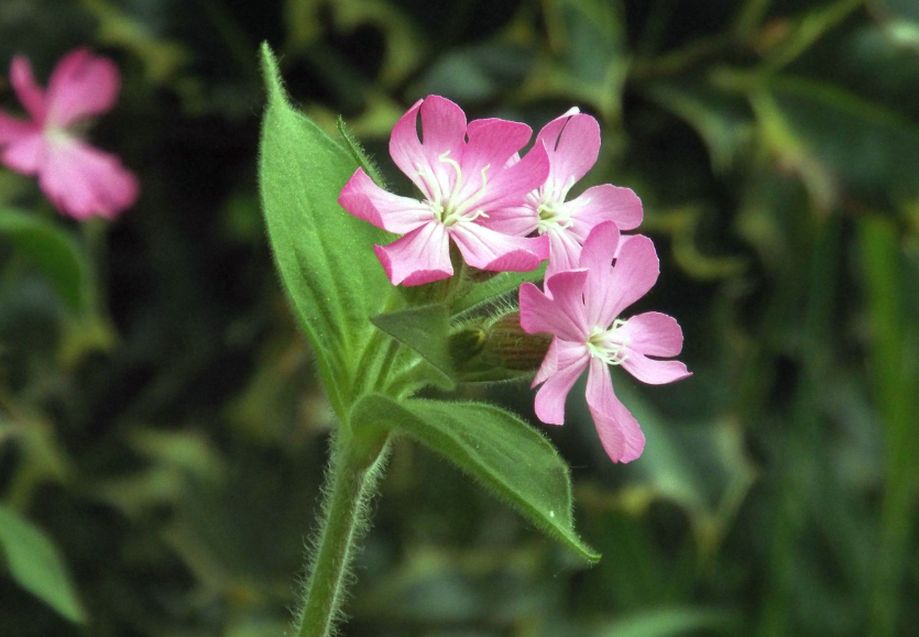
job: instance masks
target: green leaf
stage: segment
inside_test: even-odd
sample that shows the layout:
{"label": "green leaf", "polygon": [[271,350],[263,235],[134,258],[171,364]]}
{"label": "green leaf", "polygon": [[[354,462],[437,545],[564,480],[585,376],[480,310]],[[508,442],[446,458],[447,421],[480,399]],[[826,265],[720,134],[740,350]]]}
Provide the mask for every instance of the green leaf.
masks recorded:
{"label": "green leaf", "polygon": [[496,407],[481,403],[410,399],[400,404],[385,396],[374,394],[361,398],[355,405],[351,415],[353,431],[358,435],[380,429],[392,429],[406,434],[447,459],[506,501],[548,535],[571,549],[590,562],[597,562],[601,557],[580,539],[574,529],[569,469],[554,448],[545,438],[517,416]]}
{"label": "green leaf", "polygon": [[347,145],[348,149],[354,160],[360,165],[376,184],[382,188],[386,189],[386,183],[376,163],[367,153],[343,118],[340,115],[337,120],[337,128],[340,135]]}
{"label": "green leaf", "polygon": [[70,309],[77,313],[87,313],[92,305],[92,282],[86,257],[72,237],[53,224],[38,216],[10,209],[0,209],[0,235],[9,240],[19,254],[30,260],[45,276]]}
{"label": "green leaf", "polygon": [[12,577],[24,588],[42,600],[63,616],[73,622],[85,623],[85,613],[78,600],[67,570],[55,545],[41,530],[4,505],[0,505],[0,544],[5,554]]}
{"label": "green leaf", "polygon": [[478,282],[468,287],[468,291],[456,298],[451,306],[451,314],[458,316],[471,312],[484,305],[495,301],[512,293],[516,305],[516,293],[522,283],[527,282],[534,282],[542,280],[545,272],[545,264],[536,269],[528,272],[501,272],[484,281]]}
{"label": "green leaf", "polygon": [[447,307],[443,304],[430,304],[373,316],[371,320],[375,326],[417,352],[431,367],[436,376],[436,383],[445,389],[452,389],[456,386],[455,375],[448,347],[449,319]]}
{"label": "green leaf", "polygon": [[390,287],[373,253],[372,244],[382,239],[382,232],[346,213],[336,202],[340,190],[357,166],[350,154],[290,105],[282,84],[274,56],[266,43],[262,49],[264,71],[268,94],[268,106],[263,120],[259,168],[260,191],[269,238],[283,283],[317,356],[320,375],[338,414],[343,417],[347,412],[355,379],[361,372],[356,365],[374,330],[368,319],[381,311],[384,298],[379,292]]}

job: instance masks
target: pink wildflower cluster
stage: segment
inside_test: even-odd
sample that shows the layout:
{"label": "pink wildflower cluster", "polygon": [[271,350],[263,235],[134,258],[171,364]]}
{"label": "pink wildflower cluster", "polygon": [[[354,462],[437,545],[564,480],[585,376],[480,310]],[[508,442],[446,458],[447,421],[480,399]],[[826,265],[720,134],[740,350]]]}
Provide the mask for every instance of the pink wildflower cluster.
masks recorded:
{"label": "pink wildflower cluster", "polygon": [[444,97],[430,96],[414,104],[393,127],[389,148],[393,160],[421,191],[421,199],[399,196],[379,188],[360,167],[340,192],[339,203],[353,215],[402,238],[374,249],[392,284],[414,286],[452,277],[451,240],[468,266],[487,271],[530,271],[548,258],[544,289],[527,282],[519,291],[521,328],[527,333],[548,333],[554,338],[532,385],[540,385],[535,402],[536,417],[548,424],[563,424],[566,396],[583,371],[588,368],[586,399],[603,447],[613,462],[628,462],[639,457],[646,441],[635,419],[614,394],[609,366],[621,366],[644,383],[665,384],[691,375],[683,363],[667,359],[681,352],[683,337],[676,319],[653,311],[622,319],[620,313],[650,290],[659,276],[659,262],[652,242],[642,235],[622,236],[619,231],[637,229],[643,217],[641,202],[632,190],[607,184],[589,188],[569,201],[569,192],[596,162],[601,142],[598,121],[574,108],[543,126],[529,152],[519,155],[533,132],[526,124],[494,118],[467,121],[463,109]]}
{"label": "pink wildflower cluster", "polygon": [[106,112],[114,106],[120,86],[120,76],[117,68],[109,59],[94,56],[86,49],[78,49],[64,56],[56,65],[46,90],[36,83],[29,61],[20,55],[13,59],[10,71],[10,81],[28,116],[25,121],[0,111],[0,163],[24,175],[36,175],[42,190],[61,212],[78,219],[99,216],[111,218],[135,203],[139,189],[137,178],[124,168],[117,157],[99,150],[83,142],[78,131],[87,120]]}

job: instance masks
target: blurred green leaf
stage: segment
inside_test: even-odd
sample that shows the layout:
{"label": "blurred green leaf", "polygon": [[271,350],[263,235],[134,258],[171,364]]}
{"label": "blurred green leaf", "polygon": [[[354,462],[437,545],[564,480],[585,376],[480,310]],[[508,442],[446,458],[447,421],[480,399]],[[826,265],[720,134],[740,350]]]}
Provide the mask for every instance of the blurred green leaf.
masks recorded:
{"label": "blurred green leaf", "polygon": [[777,30],[780,36],[777,41],[768,43],[769,48],[764,53],[765,58],[759,72],[766,74],[775,72],[788,65],[798,58],[830,31],[835,28],[847,17],[864,4],[864,0],[836,0],[835,2],[821,3],[813,8],[808,8],[799,16],[783,24],[781,29]]}
{"label": "blurred green leaf", "polygon": [[336,0],[328,2],[334,11],[337,25],[344,29],[352,29],[364,24],[372,25],[382,31],[385,37],[386,49],[382,60],[379,81],[383,86],[392,87],[403,81],[416,67],[424,61],[425,49],[410,14],[400,8],[398,4],[379,0]]}
{"label": "blurred green leaf", "polygon": [[69,235],[54,224],[37,215],[6,208],[0,210],[0,236],[4,237],[13,245],[17,252],[35,264],[71,310],[76,313],[84,314],[90,311],[93,300],[92,280],[86,255]]}
{"label": "blurred green leaf", "polygon": [[698,81],[690,82],[658,82],[648,85],[645,89],[648,96],[664,108],[671,111],[694,128],[708,147],[713,167],[717,172],[724,172],[749,149],[753,130],[752,121],[742,102],[735,97],[713,89]]}
{"label": "blurred green leaf", "polygon": [[355,431],[377,428],[391,429],[406,434],[451,462],[511,505],[548,535],[568,547],[589,562],[597,562],[601,557],[580,539],[574,529],[570,480],[568,467],[551,444],[539,433],[518,417],[501,409],[488,404],[411,399],[400,404],[382,395],[368,395],[357,402],[352,413],[352,421]]}
{"label": "blurred green leaf", "polygon": [[0,541],[12,576],[22,587],[35,595],[64,617],[73,622],[84,623],[86,619],[84,611],[78,599],[67,570],[56,546],[42,531],[12,509],[0,504]]}
{"label": "blurred green leaf", "polygon": [[107,0],[80,0],[81,4],[99,21],[99,38],[101,42],[129,50],[145,64],[147,76],[151,82],[161,84],[172,80],[189,58],[190,54],[187,48],[175,42],[164,39],[151,31],[148,24],[143,19],[133,16]]}
{"label": "blurred green leaf", "polygon": [[774,107],[806,154],[801,161],[808,161],[840,182],[845,190],[871,201],[895,201],[919,196],[919,173],[914,169],[919,163],[919,124],[886,107],[869,101],[840,87],[802,78],[783,77],[771,82]]}
{"label": "blurred green leaf", "polygon": [[377,292],[388,287],[384,273],[373,255],[372,244],[380,238],[380,231],[344,212],[337,203],[338,193],[356,167],[356,163],[344,149],[330,139],[309,120],[294,110],[288,102],[273,54],[266,44],[263,48],[263,64],[268,93],[268,107],[263,121],[259,171],[262,200],[269,237],[284,285],[315,351],[324,385],[339,416],[346,413],[355,377],[366,370],[353,369],[374,329],[368,319],[382,310],[383,296]]}
{"label": "blurred green leaf", "polygon": [[437,373],[436,383],[445,389],[455,388],[455,375],[448,347],[449,323],[447,308],[445,304],[430,304],[377,315],[371,318],[372,323],[381,330],[418,353]]}
{"label": "blurred green leaf", "polygon": [[621,110],[621,96],[630,61],[625,34],[625,13],[621,2],[617,0],[552,0],[545,3],[546,21],[552,55],[536,66],[522,90],[525,95],[541,96],[546,95],[592,104],[606,120],[618,120]]}
{"label": "blurred green leaf", "polygon": [[641,460],[626,467],[631,480],[617,497],[628,506],[642,510],[655,500],[661,498],[674,502],[688,512],[698,540],[707,554],[718,545],[754,480],[754,470],[746,454],[740,428],[735,423],[724,420],[713,422],[676,422],[667,420],[624,381],[616,384],[616,392],[641,425],[648,443]]}
{"label": "blurred green leaf", "polygon": [[692,607],[665,607],[640,611],[606,626],[599,627],[592,633],[598,637],[665,637],[701,633],[708,635],[719,634],[734,635],[737,629],[737,615],[726,611]]}
{"label": "blurred green leaf", "polygon": [[418,84],[413,87],[411,93],[420,96],[431,94],[447,95],[461,103],[474,103],[496,98],[511,86],[520,85],[533,64],[533,54],[531,50],[516,45],[493,42],[488,42],[452,51],[439,58],[427,71]]}

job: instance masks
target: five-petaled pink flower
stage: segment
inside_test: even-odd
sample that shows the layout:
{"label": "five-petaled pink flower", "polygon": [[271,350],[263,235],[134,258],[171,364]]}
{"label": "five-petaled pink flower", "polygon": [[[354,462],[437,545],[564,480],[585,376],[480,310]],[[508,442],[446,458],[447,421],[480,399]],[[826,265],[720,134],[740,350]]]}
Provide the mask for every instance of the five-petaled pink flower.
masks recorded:
{"label": "five-petaled pink flower", "polygon": [[59,61],[50,78],[47,91],[36,84],[29,61],[20,55],[13,59],[10,72],[12,85],[31,120],[20,120],[0,111],[0,162],[18,172],[28,175],[37,175],[41,189],[60,211],[78,219],[85,219],[96,215],[111,218],[134,203],[138,195],[139,186],[135,176],[124,168],[117,157],[99,150],[82,142],[76,130],[86,120],[110,110],[116,101],[120,80],[118,69],[110,60],[94,56],[86,49],[78,49],[68,54]]}
{"label": "five-petaled pink flower", "polygon": [[[398,196],[378,187],[361,168],[357,169],[338,197],[340,205],[353,215],[383,229],[404,236],[390,244],[374,248],[392,284],[410,286],[423,284],[452,276],[450,240],[456,245],[466,263],[478,269],[494,271],[526,271],[534,269],[547,257],[548,245],[545,237],[527,237],[499,231],[503,221],[519,207],[529,192],[543,184],[550,169],[545,147],[539,142],[521,159],[517,153],[531,138],[531,128],[525,124],[495,118],[467,121],[463,110],[451,101],[439,96],[429,96],[414,104],[399,120],[392,131],[389,148],[393,160],[421,191],[422,200]],[[423,139],[419,139],[416,127],[419,114]]]}
{"label": "five-petaled pink flower", "polygon": [[677,356],[682,348],[683,334],[675,319],[659,312],[642,313],[625,320],[618,318],[621,312],[649,291],[659,276],[659,262],[651,240],[641,235],[620,238],[616,223],[604,222],[593,229],[585,241],[579,260],[579,269],[560,272],[546,279],[546,294],[529,282],[521,286],[519,294],[521,325],[527,333],[549,333],[555,336],[532,385],[542,384],[535,398],[535,411],[541,422],[563,425],[566,396],[585,368],[589,368],[586,399],[603,447],[613,462],[628,462],[640,457],[645,440],[637,421],[614,394],[608,365],[620,365],[641,381],[653,384],[663,384],[683,379],[691,374],[682,362],[659,358]]}
{"label": "five-petaled pink flower", "polygon": [[630,230],[638,227],[642,220],[643,214],[641,201],[631,189],[605,184],[592,187],[570,201],[565,201],[569,191],[596,163],[600,147],[600,128],[596,119],[575,107],[544,125],[537,137],[537,145],[541,142],[548,152],[550,168],[546,181],[530,193],[515,215],[507,214],[499,229],[509,233],[526,235],[535,232],[548,236],[550,243],[547,277],[557,272],[577,268],[582,245],[593,227],[605,221],[613,221],[620,230]]}

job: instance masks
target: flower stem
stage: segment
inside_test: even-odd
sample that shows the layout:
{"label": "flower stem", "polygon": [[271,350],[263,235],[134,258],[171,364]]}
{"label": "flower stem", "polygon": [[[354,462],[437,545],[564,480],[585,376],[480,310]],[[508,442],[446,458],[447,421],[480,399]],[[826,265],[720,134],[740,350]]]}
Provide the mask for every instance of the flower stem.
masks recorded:
{"label": "flower stem", "polygon": [[345,434],[333,442],[333,452],[325,490],[322,521],[315,547],[310,556],[309,575],[303,590],[303,597],[295,634],[301,637],[327,637],[331,635],[345,596],[348,569],[355,552],[356,545],[367,526],[366,512],[367,504],[372,497],[385,460],[387,446],[385,442],[371,449],[349,444]]}

